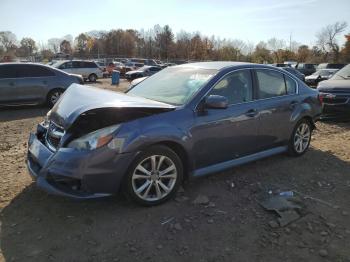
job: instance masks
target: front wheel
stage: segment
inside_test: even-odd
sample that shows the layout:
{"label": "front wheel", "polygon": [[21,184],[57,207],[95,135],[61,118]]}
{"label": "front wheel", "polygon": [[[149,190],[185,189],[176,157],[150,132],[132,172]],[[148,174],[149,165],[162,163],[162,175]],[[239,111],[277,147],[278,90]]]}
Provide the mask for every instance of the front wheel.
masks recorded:
{"label": "front wheel", "polygon": [[293,156],[300,156],[304,154],[307,150],[308,149],[310,144],[312,131],[312,127],[310,121],[309,121],[305,119],[301,119],[297,124],[294,129],[291,137],[289,143],[289,154]]}
{"label": "front wheel", "polygon": [[147,206],[154,206],[162,203],[174,196],[183,178],[183,166],[181,161],[177,154],[169,148],[165,146],[153,146],[146,151],[142,152],[133,162],[124,180],[124,192],[129,198],[142,205]]}

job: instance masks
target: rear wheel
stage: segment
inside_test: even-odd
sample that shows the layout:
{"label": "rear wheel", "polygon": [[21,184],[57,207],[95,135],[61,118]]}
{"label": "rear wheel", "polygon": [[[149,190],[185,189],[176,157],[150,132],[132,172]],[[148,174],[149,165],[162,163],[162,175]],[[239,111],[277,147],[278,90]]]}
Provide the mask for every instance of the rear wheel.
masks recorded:
{"label": "rear wheel", "polygon": [[96,82],[97,78],[97,75],[95,74],[90,74],[88,78],[90,82]]}
{"label": "rear wheel", "polygon": [[127,196],[128,197],[139,204],[146,206],[151,206],[161,204],[174,196],[183,178],[183,166],[181,161],[177,154],[169,148],[165,146],[153,146],[146,151],[142,152],[133,162],[124,181],[124,191]]}
{"label": "rear wheel", "polygon": [[55,89],[51,91],[50,91],[47,97],[47,104],[50,108],[54,106],[54,105],[58,100],[63,93],[65,91],[61,89]]}
{"label": "rear wheel", "polygon": [[312,130],[312,126],[310,122],[306,119],[301,119],[297,124],[294,129],[291,137],[289,143],[289,154],[293,156],[300,156],[304,154],[307,150],[309,147],[311,139]]}

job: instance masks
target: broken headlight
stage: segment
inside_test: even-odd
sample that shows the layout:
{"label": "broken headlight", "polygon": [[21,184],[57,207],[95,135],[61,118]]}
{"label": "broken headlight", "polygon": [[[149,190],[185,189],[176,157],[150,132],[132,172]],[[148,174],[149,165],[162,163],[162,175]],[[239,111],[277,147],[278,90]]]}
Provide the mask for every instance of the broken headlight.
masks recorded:
{"label": "broken headlight", "polygon": [[81,137],[76,139],[69,143],[67,147],[76,149],[81,150],[91,150],[99,148],[109,143],[113,138],[113,133],[118,129],[120,125],[113,125],[115,126],[111,126],[97,130],[91,133],[89,133]]}

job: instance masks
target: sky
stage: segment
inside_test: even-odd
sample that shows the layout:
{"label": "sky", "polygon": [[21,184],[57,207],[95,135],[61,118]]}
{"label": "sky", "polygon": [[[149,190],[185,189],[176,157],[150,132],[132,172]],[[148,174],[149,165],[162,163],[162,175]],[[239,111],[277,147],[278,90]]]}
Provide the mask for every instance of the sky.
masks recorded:
{"label": "sky", "polygon": [[[340,21],[345,21],[349,24],[346,33],[350,33],[350,0],[239,0],[148,0],[144,1],[138,0],[105,0],[101,1],[77,0],[44,1],[40,0],[0,0],[0,31],[11,31],[16,34],[19,40],[23,37],[31,37],[39,43],[45,44],[49,38],[60,37],[70,34],[75,38],[79,33],[94,30],[128,29],[147,30],[157,24],[163,26],[167,24],[171,27],[174,33],[184,30],[188,32],[194,32],[198,31],[207,36],[215,35],[221,38],[239,39],[255,43],[275,37],[289,42],[290,36],[292,40],[305,44],[312,45],[316,42],[315,34],[324,26]],[[340,43],[344,40],[340,37]]]}

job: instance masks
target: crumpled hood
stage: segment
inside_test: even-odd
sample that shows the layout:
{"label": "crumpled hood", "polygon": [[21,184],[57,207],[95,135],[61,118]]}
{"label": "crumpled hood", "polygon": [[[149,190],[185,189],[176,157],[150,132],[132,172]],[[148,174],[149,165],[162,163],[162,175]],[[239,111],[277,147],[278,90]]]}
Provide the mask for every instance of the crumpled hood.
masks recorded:
{"label": "crumpled hood", "polygon": [[320,82],[318,86],[318,90],[322,92],[329,91],[345,91],[350,92],[350,80],[334,80],[330,79],[325,81]]}
{"label": "crumpled hood", "polygon": [[122,110],[126,113],[132,109],[140,110],[141,109],[149,109],[155,112],[169,111],[175,109],[175,106],[155,101],[140,97],[133,96],[122,93],[101,89],[89,86],[85,86],[77,84],[72,84],[65,92],[59,100],[51,110],[48,118],[65,129],[68,129],[81,114],[95,109],[102,113],[104,109],[109,110],[114,109],[118,109]]}

